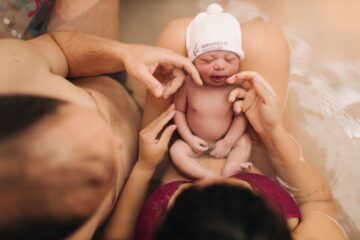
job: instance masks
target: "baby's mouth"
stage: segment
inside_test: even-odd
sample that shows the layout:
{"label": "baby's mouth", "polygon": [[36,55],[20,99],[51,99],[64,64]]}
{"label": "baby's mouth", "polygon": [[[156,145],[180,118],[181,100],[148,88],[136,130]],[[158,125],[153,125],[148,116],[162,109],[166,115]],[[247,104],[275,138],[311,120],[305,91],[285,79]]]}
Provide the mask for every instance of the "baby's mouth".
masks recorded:
{"label": "baby's mouth", "polygon": [[212,75],[211,78],[214,82],[225,82],[227,80],[228,76],[222,75]]}

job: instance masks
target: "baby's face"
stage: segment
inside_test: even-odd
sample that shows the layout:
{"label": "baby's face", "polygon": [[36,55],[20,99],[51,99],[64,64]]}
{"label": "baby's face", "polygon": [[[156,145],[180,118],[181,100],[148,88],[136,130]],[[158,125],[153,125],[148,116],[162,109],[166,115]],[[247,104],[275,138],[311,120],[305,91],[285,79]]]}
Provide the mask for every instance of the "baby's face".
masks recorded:
{"label": "baby's face", "polygon": [[226,82],[227,78],[238,72],[239,72],[239,68],[240,60],[238,56],[234,53],[226,51],[211,51],[213,52],[208,52],[201,55],[195,59],[194,64],[198,70],[201,77],[205,85],[212,86],[223,86],[227,84]]}

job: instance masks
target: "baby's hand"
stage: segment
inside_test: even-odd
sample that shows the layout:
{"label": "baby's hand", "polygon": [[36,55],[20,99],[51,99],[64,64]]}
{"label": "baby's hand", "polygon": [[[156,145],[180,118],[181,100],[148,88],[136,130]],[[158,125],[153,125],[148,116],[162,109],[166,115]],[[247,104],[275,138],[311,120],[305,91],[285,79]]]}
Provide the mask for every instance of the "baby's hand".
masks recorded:
{"label": "baby's hand", "polygon": [[190,146],[194,152],[198,154],[202,154],[203,152],[208,150],[208,143],[202,139],[194,135],[192,135],[187,141]]}
{"label": "baby's hand", "polygon": [[232,146],[228,144],[223,140],[216,141],[214,149],[210,152],[210,155],[216,158],[222,158],[226,157],[229,153],[232,147]]}

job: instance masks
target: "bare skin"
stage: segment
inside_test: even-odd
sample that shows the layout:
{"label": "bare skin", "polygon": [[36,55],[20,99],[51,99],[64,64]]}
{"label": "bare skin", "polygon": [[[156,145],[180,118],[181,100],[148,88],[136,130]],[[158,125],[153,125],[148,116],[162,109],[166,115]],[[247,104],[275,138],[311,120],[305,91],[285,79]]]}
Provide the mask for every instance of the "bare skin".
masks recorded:
{"label": "bare skin", "polygon": [[[287,43],[282,33],[277,27],[272,24],[257,20],[254,20],[241,24],[242,38],[242,44],[246,57],[240,62],[240,70],[245,71],[250,70],[258,72],[264,76],[274,89],[278,96],[282,104],[282,114],[285,126],[291,129],[291,123],[285,102],[289,73],[289,51]],[[191,22],[191,18],[182,18],[169,23],[168,25],[160,35],[157,41],[157,45],[163,47],[168,48],[184,56],[188,55],[187,54],[185,43],[185,35],[187,26]],[[154,98],[151,94],[147,94],[146,98],[146,103],[142,125],[145,126],[150,122],[164,110],[175,100],[172,96],[167,99],[162,99]],[[252,151],[250,160],[256,168],[265,175],[272,176],[274,173],[273,167],[268,163],[268,158],[261,143],[257,141],[252,141]],[[181,174],[170,164],[162,179],[165,183],[171,181],[182,178]],[[224,166],[225,160],[217,159],[217,161],[210,161],[211,157],[201,157],[199,161],[208,168],[215,166]],[[271,48],[267,47],[270,43]]]}
{"label": "bare skin", "polygon": [[[289,73],[289,49],[286,41],[280,29],[270,23],[256,20],[241,24],[243,36],[243,46],[246,57],[240,64],[241,71],[254,71],[261,75],[263,85],[268,89],[266,93],[257,91],[253,84],[257,76],[252,73],[245,73],[230,80],[228,82],[241,84],[242,88],[246,90],[245,96],[247,100],[243,104],[243,110],[249,122],[257,134],[257,139],[254,143],[250,161],[254,164],[251,171],[271,176],[275,173],[297,190],[294,194],[299,203],[303,218],[293,233],[294,239],[346,239],[346,236],[337,222],[338,218],[335,204],[328,185],[309,160],[303,160],[299,146],[285,129],[291,129],[291,120],[288,113],[286,103],[287,88]],[[158,45],[171,49],[186,56],[185,37],[186,28],[192,19],[177,19],[168,25],[158,39]],[[282,130],[273,132],[263,128],[268,124],[263,111],[269,107],[262,108],[267,104],[267,100],[262,102],[263,97],[270,95],[274,96],[270,102],[276,102],[277,121],[281,118]],[[143,125],[147,125],[157,115],[171,103],[172,99],[166,101],[155,99],[148,95],[147,100],[148,107],[145,111],[145,115],[143,119]],[[220,174],[226,159],[215,161],[209,157],[203,157],[199,159],[201,163],[214,172]],[[187,178],[170,165],[162,178],[162,182],[166,183]],[[239,93],[239,98],[245,95]]]}
{"label": "bare skin", "polygon": [[[279,103],[276,93],[271,87],[257,72],[243,72],[235,77],[235,81],[249,86],[244,101],[244,111],[250,123],[258,133],[266,148],[267,153],[271,156],[270,162],[274,167],[277,175],[292,187],[289,191],[293,194],[299,205],[302,216],[300,220],[296,218],[288,218],[288,225],[294,240],[317,239],[346,240],[347,236],[337,221],[337,213],[334,201],[329,186],[310,161],[303,156],[301,148],[285,129],[281,119]],[[140,152],[140,157],[130,175],[129,180],[126,184],[118,206],[113,216],[105,239],[131,239],[140,209],[145,198],[151,178],[165,153],[171,134],[175,128],[173,124],[164,129],[175,113],[172,106],[143,130],[141,143],[149,153]],[[220,183],[249,188],[249,184],[240,180],[221,177],[197,181],[194,184],[200,187]],[[180,187],[170,200],[169,207],[189,184]],[[219,165],[213,165],[212,170],[220,171]],[[162,136],[158,137],[160,132]]]}
{"label": "bare skin", "polygon": [[[63,0],[59,1],[56,1],[48,28],[48,32],[59,31],[76,31],[76,30],[96,35],[110,39],[117,40],[119,37],[119,8],[121,4],[119,0]],[[106,17],[106,23],[98,20]]]}
{"label": "bare skin", "polygon": [[[160,96],[165,92],[174,92],[178,88],[170,85],[164,87],[152,76],[153,72],[165,62],[169,73],[175,69],[186,68],[200,81],[196,70],[189,60],[167,50],[139,45],[129,45],[82,33],[68,32],[57,32],[50,35],[46,35],[27,41],[12,40],[8,39],[0,40],[0,50],[3,56],[0,60],[0,94],[24,94],[45,96],[67,101],[66,111],[56,114],[50,124],[39,124],[40,132],[52,134],[46,138],[53,141],[42,141],[38,135],[32,136],[33,132],[28,132],[29,138],[38,151],[35,159],[40,160],[39,155],[48,165],[52,163],[47,156],[60,156],[74,161],[60,161],[61,164],[79,174],[84,174],[88,172],[82,168],[93,168],[82,162],[82,158],[78,156],[66,155],[75,151],[64,151],[71,146],[81,152],[91,152],[96,149],[106,149],[106,145],[114,147],[111,153],[112,157],[99,153],[99,161],[106,164],[110,158],[112,165],[111,178],[102,179],[106,182],[99,190],[100,201],[94,204],[95,208],[88,208],[88,221],[73,235],[73,239],[90,239],[96,229],[107,216],[111,210],[130,170],[136,154],[140,115],[139,109],[133,100],[121,85],[108,77],[86,77],[100,75],[106,73],[126,70],[129,74],[144,82],[154,93]],[[63,210],[69,206],[57,204],[56,212],[52,212],[54,216],[61,216],[64,211],[70,214],[75,212]],[[72,201],[72,209],[84,209],[81,201]],[[50,206],[55,198],[51,197],[43,199]],[[69,119],[73,121],[66,121],[67,125],[59,125],[57,121]],[[13,210],[8,213],[16,215],[17,207],[7,206]],[[66,77],[82,79],[70,82]],[[41,177],[45,178],[50,172],[45,171]],[[58,179],[61,183],[63,175],[57,174]],[[23,145],[19,143],[8,143],[14,146]],[[93,146],[82,143],[94,142]],[[100,130],[96,126],[101,126],[104,130]],[[39,201],[39,208],[44,209]],[[2,143],[5,150],[7,147]]]}
{"label": "bare skin", "polygon": [[242,114],[234,116],[232,109],[232,105],[228,100],[229,93],[236,87],[226,83],[226,79],[239,71],[240,58],[235,54],[225,51],[213,51],[201,55],[194,62],[204,83],[203,87],[196,85],[188,78],[177,93],[175,99],[175,106],[176,110],[175,121],[178,131],[182,138],[176,141],[170,149],[171,158],[174,164],[183,174],[196,179],[201,178],[213,177],[217,175],[198,162],[197,157],[207,153],[216,158],[227,158],[227,162],[222,173],[223,176],[230,176],[241,170],[248,170],[251,164],[247,161],[249,157],[251,149],[251,142],[248,136],[244,135],[246,128],[246,119]]}

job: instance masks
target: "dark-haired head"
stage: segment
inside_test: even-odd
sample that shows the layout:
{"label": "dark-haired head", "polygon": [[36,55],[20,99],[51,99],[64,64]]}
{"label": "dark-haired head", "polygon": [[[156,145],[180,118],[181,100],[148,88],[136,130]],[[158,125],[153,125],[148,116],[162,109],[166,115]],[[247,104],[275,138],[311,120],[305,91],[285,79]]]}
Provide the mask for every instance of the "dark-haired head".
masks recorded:
{"label": "dark-haired head", "polygon": [[163,223],[155,235],[154,240],[160,240],[170,239],[175,240],[210,240],[208,239],[220,240],[290,240],[291,236],[286,223],[280,215],[272,210],[263,198],[246,188],[222,183],[220,184],[214,184],[204,187],[193,186],[185,190],[179,195],[171,209],[169,210]]}
{"label": "dark-haired head", "polygon": [[114,167],[118,146],[110,129],[98,115],[92,111],[57,99],[37,96],[21,95],[6,95],[0,97],[0,224],[0,239],[62,239],[89,218],[94,212],[113,181]]}
{"label": "dark-haired head", "polygon": [[0,122],[0,141],[4,140],[13,136],[29,128],[37,122],[48,115],[52,114],[56,112],[60,106],[65,104],[65,102],[57,99],[36,96],[22,95],[6,95],[0,97],[0,111],[1,115]]}

